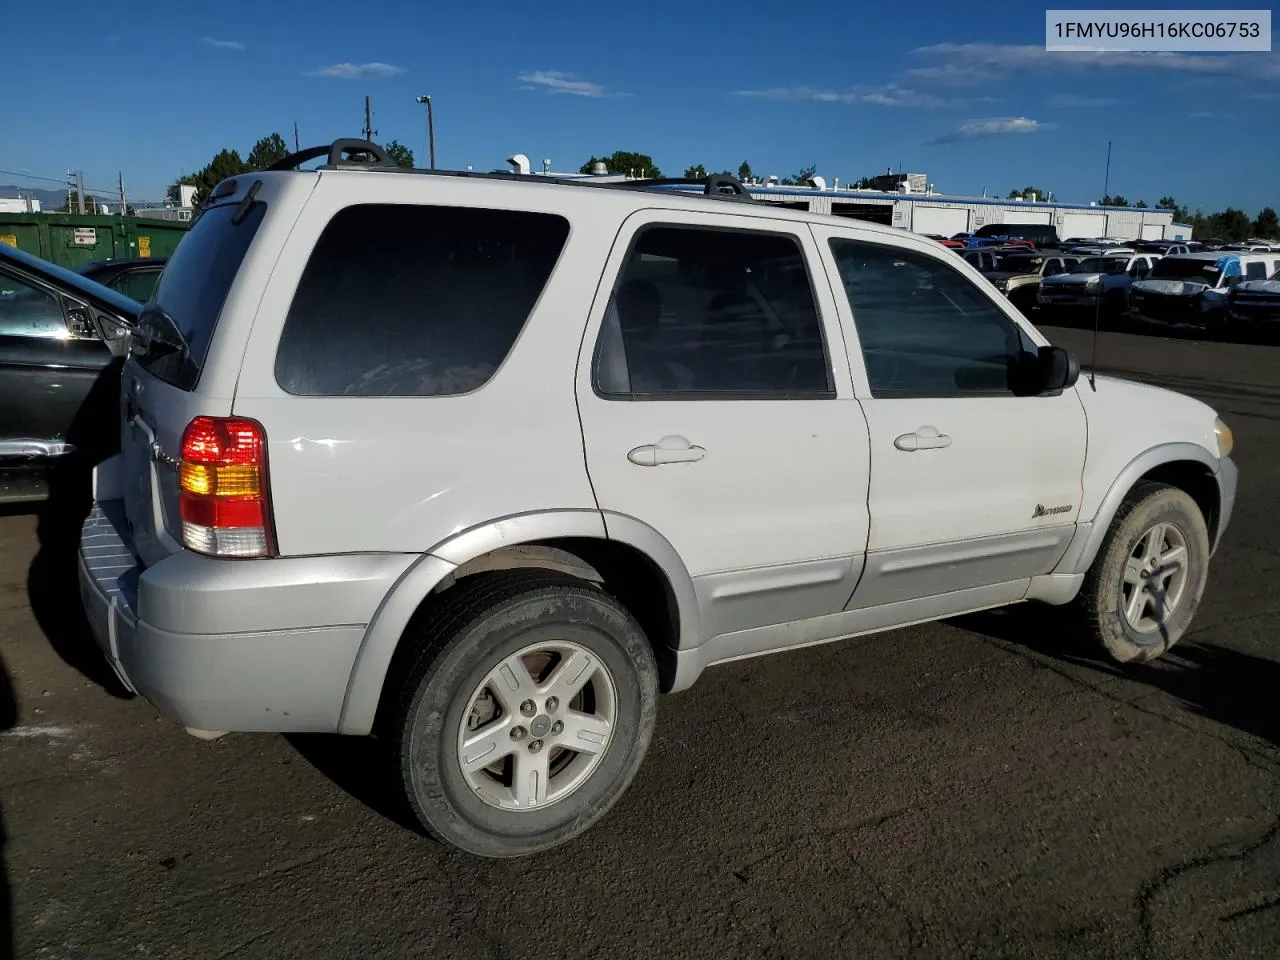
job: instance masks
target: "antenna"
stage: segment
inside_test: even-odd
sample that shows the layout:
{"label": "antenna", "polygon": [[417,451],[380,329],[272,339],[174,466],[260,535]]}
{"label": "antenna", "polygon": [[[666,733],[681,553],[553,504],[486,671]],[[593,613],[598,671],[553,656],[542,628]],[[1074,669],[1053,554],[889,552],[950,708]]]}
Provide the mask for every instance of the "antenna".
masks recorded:
{"label": "antenna", "polygon": [[1106,169],[1104,179],[1104,200],[1109,198],[1109,172],[1112,142],[1108,141],[1106,165]]}
{"label": "antenna", "polygon": [[1096,393],[1096,380],[1098,349],[1098,340],[1100,324],[1101,305],[1104,298],[1100,290],[1099,295],[1095,303],[1095,311],[1091,349],[1089,383],[1092,391]]}
{"label": "antenna", "polygon": [[372,120],[371,97],[365,96],[365,115],[364,138],[367,141],[372,141],[373,137],[377,135],[377,131],[372,129]]}

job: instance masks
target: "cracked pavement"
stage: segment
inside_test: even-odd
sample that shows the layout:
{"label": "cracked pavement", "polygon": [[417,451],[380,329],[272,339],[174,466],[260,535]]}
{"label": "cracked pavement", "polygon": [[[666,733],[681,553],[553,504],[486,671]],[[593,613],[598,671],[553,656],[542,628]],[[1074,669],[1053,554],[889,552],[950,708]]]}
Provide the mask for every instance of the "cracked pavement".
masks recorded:
{"label": "cracked pavement", "polygon": [[[296,957],[672,958],[885,956],[956,957],[1274,958],[1280,938],[1280,609],[1275,508],[1280,486],[1280,348],[1102,335],[1101,366],[1198,395],[1215,405],[1234,429],[1242,474],[1239,500],[1192,633],[1162,662],[1123,669],[1074,642],[1055,610],[1020,607],[714,668],[689,692],[662,700],[653,747],[627,797],[593,830],[572,844],[530,861],[484,862],[445,850],[407,828],[370,743],[336,738],[235,735],[211,743],[192,739],[141,700],[115,697],[75,629],[76,593],[64,557],[37,554],[36,517],[12,511],[0,519],[0,835],[8,884],[0,883],[0,959]],[[1088,358],[1088,333],[1048,328],[1049,335]]]}

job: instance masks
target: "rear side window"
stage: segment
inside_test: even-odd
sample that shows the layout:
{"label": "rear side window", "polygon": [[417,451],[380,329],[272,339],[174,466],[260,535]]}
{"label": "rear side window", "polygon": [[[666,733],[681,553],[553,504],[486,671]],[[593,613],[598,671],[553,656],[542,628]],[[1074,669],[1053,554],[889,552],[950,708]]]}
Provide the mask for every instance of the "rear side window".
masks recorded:
{"label": "rear side window", "polygon": [[546,284],[568,237],[570,223],[559,215],[490,209],[369,203],[345,208],[328,223],[309,259],[283,328],[275,363],[276,380],[286,392],[301,396],[450,396],[474,391],[487,383],[508,355]]}
{"label": "rear side window", "polygon": [[1246,264],[1245,278],[1249,280],[1265,280],[1267,277],[1267,268],[1265,262],[1257,261]]}
{"label": "rear side window", "polygon": [[183,237],[160,275],[152,301],[147,304],[132,335],[131,353],[142,367],[155,376],[184,390],[192,390],[200,377],[221,309],[251,242],[266,212],[266,203],[256,200],[238,223],[234,222],[239,203],[235,202],[207,208]]}

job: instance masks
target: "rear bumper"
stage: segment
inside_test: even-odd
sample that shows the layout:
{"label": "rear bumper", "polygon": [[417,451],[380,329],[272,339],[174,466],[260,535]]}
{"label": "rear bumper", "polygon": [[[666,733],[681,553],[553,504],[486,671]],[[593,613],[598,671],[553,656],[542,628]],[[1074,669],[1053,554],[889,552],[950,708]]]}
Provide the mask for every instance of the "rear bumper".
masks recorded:
{"label": "rear bumper", "polygon": [[79,555],[80,590],[87,617],[98,643],[124,685],[150,701],[162,713],[192,728],[228,731],[336,732],[354,659],[375,611],[413,557],[391,554],[242,561],[217,560],[182,551],[142,570],[131,549],[119,500],[97,503],[83,527]]}

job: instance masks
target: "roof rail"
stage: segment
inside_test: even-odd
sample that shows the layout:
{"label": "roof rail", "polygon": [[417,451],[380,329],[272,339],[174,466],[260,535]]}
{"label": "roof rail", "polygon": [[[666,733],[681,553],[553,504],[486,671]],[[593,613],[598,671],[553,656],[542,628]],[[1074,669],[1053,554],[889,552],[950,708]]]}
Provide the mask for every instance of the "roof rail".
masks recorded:
{"label": "roof rail", "polygon": [[645,189],[657,186],[674,186],[678,185],[693,186],[702,186],[704,195],[729,194],[750,199],[750,195],[745,186],[735,177],[725,174],[713,174],[702,177],[639,179],[609,184],[619,188]]}
{"label": "roof rail", "polygon": [[[332,167],[343,166],[395,166],[394,162],[382,148],[371,141],[362,139],[338,139],[327,145],[315,146],[288,155],[267,167],[267,171],[282,171],[295,170],[303,163],[322,156],[327,156],[327,165]],[[343,160],[344,155],[349,155],[350,159]]]}

